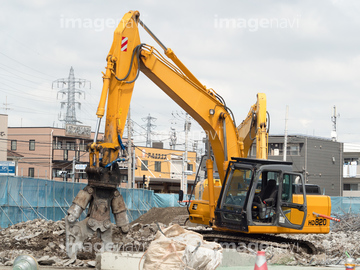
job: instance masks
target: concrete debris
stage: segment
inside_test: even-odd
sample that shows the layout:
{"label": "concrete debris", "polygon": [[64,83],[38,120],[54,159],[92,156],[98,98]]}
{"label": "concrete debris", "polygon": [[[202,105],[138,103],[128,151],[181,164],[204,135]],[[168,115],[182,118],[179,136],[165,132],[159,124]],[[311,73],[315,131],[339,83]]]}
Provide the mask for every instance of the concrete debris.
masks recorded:
{"label": "concrete debris", "polygon": [[336,218],[340,219],[340,222],[334,222],[332,228],[331,228],[333,232],[344,231],[359,231],[360,229],[360,214],[351,214],[347,213],[347,214],[340,215],[336,215]]}
{"label": "concrete debris", "polygon": [[[66,254],[65,239],[65,224],[64,220],[58,221],[49,221],[36,219],[36,220],[18,223],[0,231],[0,265],[11,266],[15,258],[20,255],[29,254],[36,258],[40,266],[41,265],[68,267],[95,267],[96,252],[101,252],[103,247],[102,242],[95,234],[91,239],[87,239],[84,243],[84,248],[78,254],[77,259],[69,259]],[[112,226],[114,247],[115,251],[145,251],[155,237],[158,227],[165,227],[163,223],[143,224],[138,223],[132,225],[128,234],[123,234],[119,228]]]}
{"label": "concrete debris", "polygon": [[46,256],[40,257],[42,258],[37,259],[38,264],[41,265],[47,265],[49,266],[55,264],[56,260],[59,260],[55,256],[50,258],[47,254]]}
{"label": "concrete debris", "polygon": [[96,261],[88,261],[87,264],[88,267],[95,268],[96,266]]}
{"label": "concrete debris", "polygon": [[[95,235],[84,242],[84,248],[78,254],[77,259],[69,259],[66,254],[65,241],[65,221],[50,221],[37,219],[16,224],[0,231],[0,265],[12,266],[15,258],[20,255],[29,254],[36,258],[40,265],[49,265],[57,267],[95,267],[96,253],[102,251],[102,242]],[[328,234],[312,234],[280,235],[288,238],[305,240],[314,244],[319,253],[314,255],[305,254],[302,249],[291,247],[284,249],[268,246],[266,252],[268,264],[307,265],[317,265],[321,266],[330,265],[344,265],[346,257],[345,250],[360,263],[360,253],[360,215],[353,215],[347,214],[340,217],[341,223],[332,223],[332,231]],[[184,209],[170,209],[153,209],[132,223],[128,234],[123,234],[120,229],[113,227],[113,239],[114,245],[113,250],[123,252],[145,252],[154,239],[159,228],[168,227],[172,220],[179,214],[183,214]],[[237,251],[253,255],[255,251],[250,247]],[[190,223],[191,227],[184,226],[185,229],[207,229],[202,226],[194,227]],[[169,213],[165,220],[164,212]],[[162,221],[166,223],[158,223]]]}
{"label": "concrete debris", "polygon": [[9,261],[11,260],[7,261],[3,264],[6,266],[12,266],[14,262],[14,260]]}

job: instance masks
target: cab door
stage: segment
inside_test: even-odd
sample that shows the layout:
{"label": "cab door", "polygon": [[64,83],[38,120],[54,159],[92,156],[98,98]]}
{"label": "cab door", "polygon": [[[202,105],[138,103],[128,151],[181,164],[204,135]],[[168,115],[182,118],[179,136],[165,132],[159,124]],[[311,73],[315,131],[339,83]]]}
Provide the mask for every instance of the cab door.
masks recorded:
{"label": "cab door", "polygon": [[[277,209],[277,225],[283,227],[301,230],[304,225],[307,213],[307,206],[306,201],[305,186],[303,178],[301,174],[290,172],[283,172],[281,176],[281,180],[279,184],[278,200]],[[300,194],[295,194],[295,185],[299,185],[303,188],[300,188]]]}

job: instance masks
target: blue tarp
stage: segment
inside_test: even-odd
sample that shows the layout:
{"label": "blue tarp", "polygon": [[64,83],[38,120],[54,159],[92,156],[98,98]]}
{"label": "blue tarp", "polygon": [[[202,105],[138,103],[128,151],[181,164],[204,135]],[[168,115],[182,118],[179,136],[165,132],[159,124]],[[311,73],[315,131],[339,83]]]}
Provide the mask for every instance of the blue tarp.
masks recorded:
{"label": "blue tarp", "polygon": [[332,211],[331,210],[332,215],[336,214],[341,215],[347,213],[353,213],[360,214],[360,197],[331,197]]}
{"label": "blue tarp", "polygon": [[[65,213],[80,190],[87,185],[82,183],[62,182],[41,179],[9,176],[0,176],[0,226],[4,228],[17,223],[38,218],[45,218],[51,220],[59,220],[65,217]],[[130,222],[136,219],[153,207],[172,207],[185,206],[178,204],[178,194],[163,194],[155,193],[151,190],[137,189],[128,189],[118,188],[123,197],[128,210],[127,212]],[[360,213],[360,197],[331,197],[332,209],[332,215],[348,213]],[[85,218],[85,213],[83,213],[81,218]],[[114,222],[113,216],[112,221]]]}
{"label": "blue tarp", "polygon": [[[17,223],[38,218],[45,218],[51,220],[59,220],[65,217],[65,213],[80,190],[87,185],[82,183],[63,182],[32,178],[5,176],[0,176],[0,226],[4,228]],[[178,199],[178,194],[154,194],[152,190],[136,189],[130,189],[118,188],[124,199],[127,208],[127,212],[130,222],[136,219],[153,207],[163,207],[182,206],[177,203]],[[85,218],[85,212],[81,217]],[[114,222],[113,215],[111,220]]]}

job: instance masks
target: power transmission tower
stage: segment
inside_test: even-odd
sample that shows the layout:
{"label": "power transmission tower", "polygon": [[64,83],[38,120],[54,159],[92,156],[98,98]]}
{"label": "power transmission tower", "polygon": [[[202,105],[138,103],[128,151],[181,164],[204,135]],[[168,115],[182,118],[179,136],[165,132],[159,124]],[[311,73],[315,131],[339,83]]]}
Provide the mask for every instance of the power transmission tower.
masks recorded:
{"label": "power transmission tower", "polygon": [[69,77],[56,80],[52,83],[52,88],[54,88],[54,84],[56,84],[58,88],[63,88],[66,84],[67,88],[58,91],[57,98],[58,98],[59,93],[63,95],[67,95],[67,101],[61,101],[61,108],[64,108],[66,105],[66,115],[62,118],[60,113],[59,120],[65,122],[65,124],[73,124],[82,123],[76,119],[76,115],[75,106],[78,105],[79,110],[81,107],[81,103],[75,101],[75,96],[77,93],[80,97],[83,93],[85,99],[85,91],[75,88],[76,84],[78,84],[78,88],[83,87],[88,83],[90,84],[89,88],[91,88],[91,82],[87,80],[83,79],[76,79],[74,75],[74,70],[71,66]]}
{"label": "power transmission tower", "polygon": [[152,123],[156,121],[157,118],[151,117],[150,114],[146,117],[141,119],[146,122],[145,129],[146,127],[146,147],[151,147],[151,130],[157,126],[153,124]]}
{"label": "power transmission tower", "polygon": [[12,108],[9,108],[8,105],[12,105],[11,104],[7,102],[7,97],[6,95],[6,99],[5,103],[2,104],[5,106],[0,109],[7,111],[10,110],[12,110]]}

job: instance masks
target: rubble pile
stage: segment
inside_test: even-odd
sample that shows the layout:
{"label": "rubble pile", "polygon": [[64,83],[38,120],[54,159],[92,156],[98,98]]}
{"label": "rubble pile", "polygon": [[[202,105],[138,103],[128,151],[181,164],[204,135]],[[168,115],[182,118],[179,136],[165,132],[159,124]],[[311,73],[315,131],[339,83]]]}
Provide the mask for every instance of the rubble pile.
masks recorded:
{"label": "rubble pile", "polygon": [[294,239],[299,239],[308,241],[314,244],[318,253],[313,255],[306,254],[296,247],[290,247],[282,250],[270,247],[266,249],[268,262],[274,264],[301,265],[313,265],[311,266],[320,265],[324,266],[327,265],[344,265],[346,257],[345,250],[349,253],[351,257],[360,259],[360,248],[358,244],[360,240],[360,232],[340,231],[335,232],[331,232],[328,234],[307,234],[285,235],[281,235],[284,237],[290,237]]}
{"label": "rubble pile", "polygon": [[342,231],[359,231],[360,229],[360,214],[353,214],[345,213],[347,214],[340,215],[336,215],[336,218],[340,219],[340,222],[336,222],[332,223],[331,230],[331,231],[335,232]]}
{"label": "rubble pile", "polygon": [[[95,254],[103,249],[101,240],[95,236],[85,240],[83,250],[77,253],[77,259],[69,259],[66,254],[65,239],[65,221],[49,221],[37,219],[16,224],[0,231],[0,264],[11,266],[16,256],[28,254],[36,258],[40,265],[79,267],[95,267]],[[360,263],[360,224],[360,215],[353,215],[347,214],[340,217],[341,222],[332,224],[332,231],[328,234],[310,234],[280,235],[288,238],[305,240],[314,244],[317,250],[317,254],[311,255],[305,253],[303,249],[295,246],[284,248],[273,247],[270,245],[266,247],[266,256],[269,264],[304,265],[343,265],[346,258],[345,250]],[[122,234],[120,230],[113,225],[113,241],[115,245],[112,250],[131,252],[146,251],[158,230],[172,224],[172,221],[180,215],[186,214],[186,208],[156,208],[149,211],[138,219],[131,223],[129,234]],[[248,246],[237,251],[256,255],[256,247]],[[190,230],[195,228],[186,226],[184,227]],[[205,227],[195,227],[199,230]]]}
{"label": "rubble pile", "polygon": [[340,219],[340,222],[331,221],[331,230],[329,234],[305,234],[281,235],[284,237],[290,237],[294,239],[306,240],[314,244],[319,254],[309,255],[302,252],[298,252],[297,248],[292,247],[287,250],[281,250],[269,248],[267,253],[270,263],[294,265],[344,265],[346,257],[345,251],[353,258],[356,259],[358,265],[360,262],[360,248],[359,244],[360,240],[360,214],[344,214],[335,216]]}
{"label": "rubble pile", "polygon": [[0,263],[7,265],[12,265],[13,260],[20,255],[28,254],[33,256],[38,259],[45,259],[50,261],[55,265],[61,265],[66,258],[65,245],[65,221],[48,221],[37,219],[29,221],[18,223],[0,231]]}
{"label": "rubble pile", "polygon": [[[39,219],[18,223],[0,231],[0,265],[11,266],[17,256],[28,254],[36,258],[40,265],[65,266],[79,267],[83,266],[90,267],[95,267],[95,253],[103,250],[103,246],[101,240],[94,235],[91,239],[84,240],[84,249],[77,254],[77,259],[69,259],[66,253],[65,240],[65,221],[48,221]],[[113,241],[117,244],[113,248],[119,251],[133,252],[146,250],[150,243],[154,238],[159,226],[166,226],[162,224],[148,224],[144,225],[137,223],[132,224],[128,234],[122,234],[119,228],[113,227]]]}

